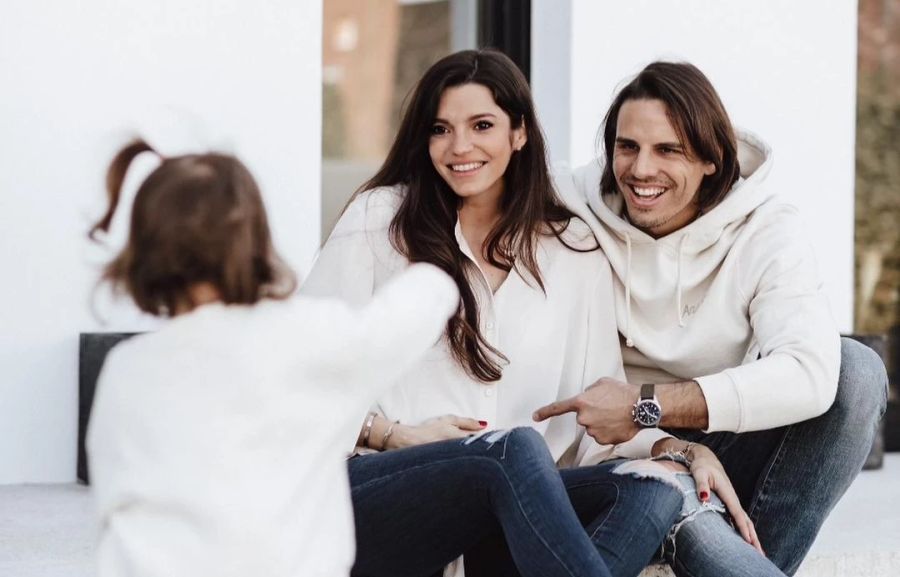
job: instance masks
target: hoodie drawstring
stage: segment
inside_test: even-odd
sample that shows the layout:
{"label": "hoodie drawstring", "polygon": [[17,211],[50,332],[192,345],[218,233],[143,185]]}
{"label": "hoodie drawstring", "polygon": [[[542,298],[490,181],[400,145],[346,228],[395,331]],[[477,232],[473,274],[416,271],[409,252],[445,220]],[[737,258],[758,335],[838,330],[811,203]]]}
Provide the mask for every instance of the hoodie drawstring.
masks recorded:
{"label": "hoodie drawstring", "polygon": [[[625,289],[625,324],[624,328],[625,338],[625,345],[628,347],[634,347],[634,343],[631,337],[631,284],[632,262],[632,241],[630,236],[627,232],[624,234],[626,243],[626,266]],[[676,296],[675,302],[679,328],[685,326],[682,303],[683,297],[683,286],[682,282],[683,264],[683,255],[685,246],[689,233],[685,233],[680,239],[678,248],[677,257]]]}
{"label": "hoodie drawstring", "polygon": [[631,328],[631,280],[632,258],[632,243],[630,235],[626,232],[625,234],[627,253],[625,292],[625,306],[626,310],[625,327],[625,343],[627,347],[634,347],[634,343],[631,337],[630,326]]}
{"label": "hoodie drawstring", "polygon": [[676,298],[676,303],[678,323],[679,327],[685,327],[682,306],[682,293],[683,289],[682,285],[683,251],[687,237],[689,236],[689,233],[685,233],[681,238],[679,243],[677,263],[677,275]]}

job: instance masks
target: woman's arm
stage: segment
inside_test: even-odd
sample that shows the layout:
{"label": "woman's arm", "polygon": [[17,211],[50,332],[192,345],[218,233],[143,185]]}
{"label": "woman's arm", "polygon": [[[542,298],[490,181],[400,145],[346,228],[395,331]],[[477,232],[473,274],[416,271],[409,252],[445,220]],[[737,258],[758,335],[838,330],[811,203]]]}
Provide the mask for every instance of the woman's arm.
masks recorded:
{"label": "woman's arm", "polygon": [[[713,451],[704,445],[671,437],[654,442],[651,454],[655,457],[665,455],[677,455],[679,459],[689,470],[694,479],[698,496],[701,502],[708,501],[710,491],[715,491],[726,507],[736,528],[744,539],[761,553],[764,554],[754,526],[747,513],[742,507],[731,482],[718,458]],[[677,463],[668,462],[667,465],[674,465]],[[682,470],[680,466],[675,470]]]}
{"label": "woman's arm", "polygon": [[[375,414],[370,425],[368,420],[374,414],[370,413],[362,427],[356,445],[382,451],[403,448],[427,443],[466,437],[485,428],[487,423],[473,419],[450,415],[446,415],[429,419],[418,425],[404,425],[387,419],[381,415]],[[367,428],[369,437],[365,437]]]}

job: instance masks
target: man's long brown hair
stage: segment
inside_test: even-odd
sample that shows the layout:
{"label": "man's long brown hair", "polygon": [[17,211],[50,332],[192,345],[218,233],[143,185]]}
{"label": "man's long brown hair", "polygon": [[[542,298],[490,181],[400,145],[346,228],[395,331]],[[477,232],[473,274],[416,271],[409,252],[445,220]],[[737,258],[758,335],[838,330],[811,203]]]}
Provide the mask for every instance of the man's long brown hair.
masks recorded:
{"label": "man's long brown hair", "polygon": [[429,140],[441,97],[445,89],[471,83],[483,86],[490,90],[496,103],[509,117],[513,129],[525,126],[527,141],[521,150],[513,153],[504,176],[505,187],[501,202],[501,217],[488,236],[483,247],[476,247],[492,265],[508,272],[514,268],[527,275],[543,290],[544,285],[536,259],[537,236],[543,234],[561,235],[573,215],[558,200],[548,171],[546,149],[526,79],[513,62],[502,53],[492,50],[468,51],[453,53],[435,63],[416,84],[403,115],[397,135],[384,163],[374,177],[362,185],[355,195],[380,186],[405,185],[405,194],[390,227],[391,242],[409,261],[433,263],[454,278],[461,296],[460,306],[447,325],[446,333],[453,356],[470,376],[484,382],[499,381],[505,356],[486,341],[479,329],[479,311],[475,294],[469,284],[475,266],[460,250],[454,232],[460,200],[435,169],[429,154]]}
{"label": "man's long brown hair", "polygon": [[692,64],[657,61],[647,66],[617,94],[604,119],[602,130],[602,138],[606,161],[601,180],[601,192],[605,194],[616,193],[617,187],[613,166],[618,117],[622,105],[628,100],[661,100],[665,105],[669,119],[683,145],[701,161],[714,163],[716,172],[702,178],[696,200],[700,213],[704,213],[722,200],[740,175],[736,138],[732,124],[716,91],[706,76]]}
{"label": "man's long brown hair", "polygon": [[[140,309],[153,315],[172,316],[178,311],[193,308],[190,287],[202,283],[212,284],[225,304],[252,304],[263,298],[283,298],[293,292],[296,282],[293,274],[278,256],[272,246],[265,210],[257,184],[248,170],[238,159],[228,155],[210,153],[161,158],[162,162],[139,187],[133,204],[127,245],[104,269],[101,279],[128,293]],[[156,153],[144,140],[136,139],[121,149],[110,163],[106,179],[108,206],[104,216],[90,229],[89,238],[96,239],[97,232],[108,232],[120,200],[122,188],[128,168],[137,156],[146,152]]]}

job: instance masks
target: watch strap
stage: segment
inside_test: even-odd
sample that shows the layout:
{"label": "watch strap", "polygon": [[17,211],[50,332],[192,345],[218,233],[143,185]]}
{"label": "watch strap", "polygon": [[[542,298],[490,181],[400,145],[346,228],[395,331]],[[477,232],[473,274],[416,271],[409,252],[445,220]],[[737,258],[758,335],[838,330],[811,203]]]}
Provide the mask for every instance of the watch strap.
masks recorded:
{"label": "watch strap", "polygon": [[642,384],[640,391],[640,400],[646,400],[653,399],[655,396],[655,384],[651,383]]}

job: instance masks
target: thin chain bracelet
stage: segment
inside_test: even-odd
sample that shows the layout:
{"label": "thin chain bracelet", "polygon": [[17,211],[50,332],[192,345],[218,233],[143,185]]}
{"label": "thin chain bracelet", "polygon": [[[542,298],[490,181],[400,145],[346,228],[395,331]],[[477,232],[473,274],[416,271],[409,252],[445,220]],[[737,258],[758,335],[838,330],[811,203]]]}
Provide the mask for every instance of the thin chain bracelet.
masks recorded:
{"label": "thin chain bracelet", "polygon": [[399,424],[399,420],[392,422],[389,426],[382,439],[381,449],[382,451],[387,450],[387,442],[391,435],[393,434],[395,425]]}

